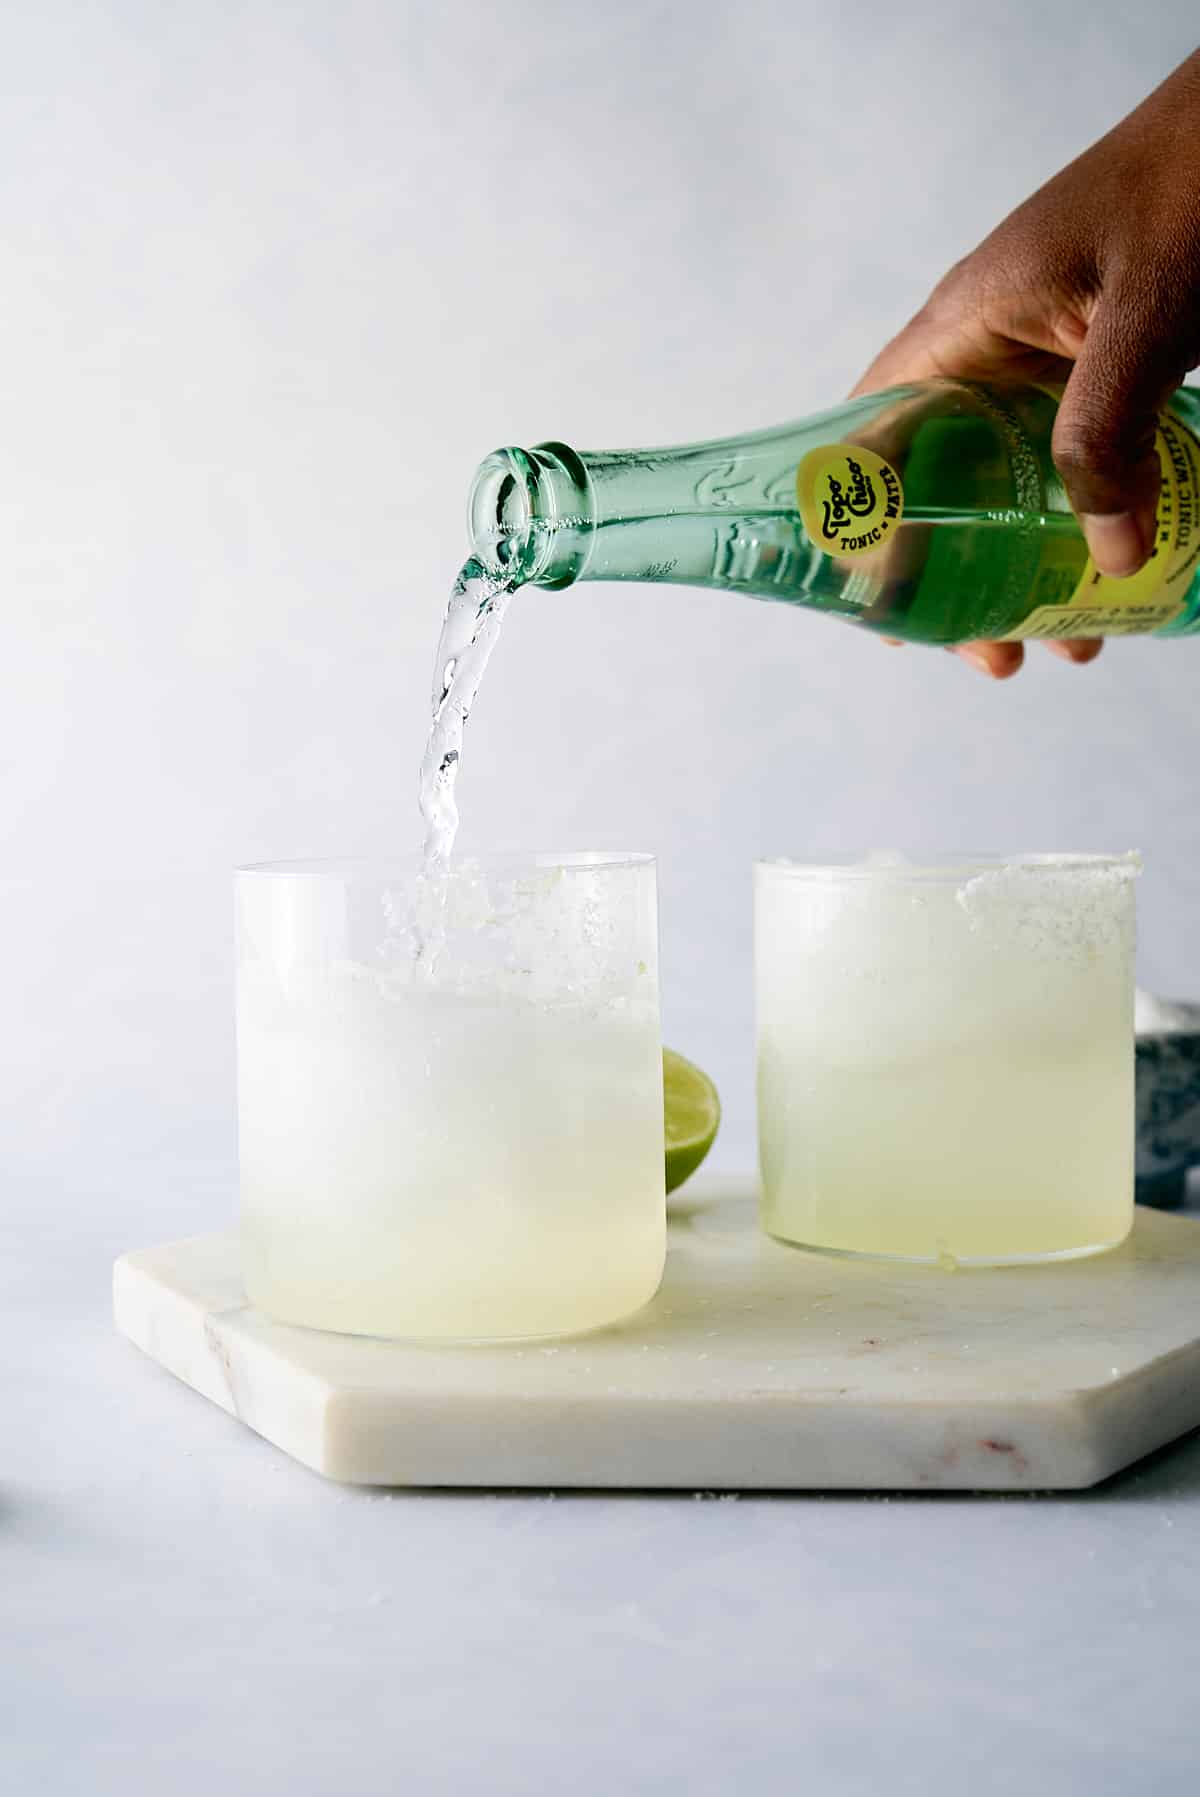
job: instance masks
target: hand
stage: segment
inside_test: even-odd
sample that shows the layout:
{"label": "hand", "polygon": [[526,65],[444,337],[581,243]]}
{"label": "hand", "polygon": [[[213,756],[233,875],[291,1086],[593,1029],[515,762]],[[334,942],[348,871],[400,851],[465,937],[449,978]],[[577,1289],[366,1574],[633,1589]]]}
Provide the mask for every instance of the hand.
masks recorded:
{"label": "hand", "polygon": [[[1099,571],[1123,577],[1143,566],[1153,544],[1160,474],[1154,444],[1156,415],[1200,358],[1200,55],[1198,51],[1119,125],[1022,204],[940,282],[916,316],[879,354],[854,391],[864,392],[940,375],[970,379],[1006,378],[1065,383],[1052,443],[1054,459]],[[1008,677],[1023,665],[1022,642],[962,644],[956,652],[997,679]],[[1103,644],[1095,639],[1049,643],[1050,650],[1073,663],[1093,660]]]}

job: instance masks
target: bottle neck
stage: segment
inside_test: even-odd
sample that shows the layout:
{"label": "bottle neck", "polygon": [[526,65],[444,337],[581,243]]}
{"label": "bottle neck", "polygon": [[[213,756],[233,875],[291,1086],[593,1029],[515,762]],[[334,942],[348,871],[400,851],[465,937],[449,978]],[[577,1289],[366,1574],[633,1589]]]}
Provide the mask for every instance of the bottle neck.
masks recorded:
{"label": "bottle neck", "polygon": [[[580,579],[671,581],[682,584],[740,584],[760,552],[807,562],[821,559],[808,543],[791,542],[799,528],[795,484],[797,464],[815,430],[831,421],[814,420],[744,437],[661,449],[580,453],[559,442],[496,451],[480,465],[468,500],[472,554],[490,574],[518,583],[562,588]],[[860,408],[880,405],[875,399],[858,402]]]}

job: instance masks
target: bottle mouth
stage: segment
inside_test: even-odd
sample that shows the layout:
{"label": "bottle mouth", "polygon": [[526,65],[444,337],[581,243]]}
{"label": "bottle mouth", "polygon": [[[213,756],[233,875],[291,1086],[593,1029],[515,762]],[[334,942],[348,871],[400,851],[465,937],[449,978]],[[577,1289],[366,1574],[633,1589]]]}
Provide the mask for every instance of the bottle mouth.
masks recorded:
{"label": "bottle mouth", "polygon": [[507,571],[524,561],[533,532],[536,500],[530,486],[536,479],[536,470],[522,450],[505,447],[490,454],[476,472],[469,495],[468,524],[472,548],[477,557],[495,572]]}
{"label": "bottle mouth", "polygon": [[468,501],[468,524],[472,553],[490,573],[551,585],[568,585],[582,569],[594,516],[590,481],[581,459],[565,445],[547,442],[530,451],[511,446],[494,451],[481,464],[474,477]]}

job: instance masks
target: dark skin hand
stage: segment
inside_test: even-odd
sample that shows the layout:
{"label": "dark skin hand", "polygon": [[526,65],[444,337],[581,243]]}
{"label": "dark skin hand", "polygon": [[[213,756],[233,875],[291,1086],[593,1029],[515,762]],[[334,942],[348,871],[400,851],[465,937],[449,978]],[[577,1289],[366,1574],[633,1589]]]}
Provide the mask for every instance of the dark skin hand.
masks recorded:
{"label": "dark skin hand", "polygon": [[[942,279],[919,312],[876,358],[855,389],[858,394],[935,376],[1065,383],[1053,437],[1053,456],[1099,571],[1125,577],[1144,565],[1153,543],[1159,472],[1154,446],[1155,416],[1200,360],[1200,50],[1117,126],[1022,204]],[[1025,654],[1021,641],[963,644],[956,652],[996,679],[1018,672]],[[1053,653],[1078,664],[1094,660],[1103,643],[1090,639],[1047,644]]]}

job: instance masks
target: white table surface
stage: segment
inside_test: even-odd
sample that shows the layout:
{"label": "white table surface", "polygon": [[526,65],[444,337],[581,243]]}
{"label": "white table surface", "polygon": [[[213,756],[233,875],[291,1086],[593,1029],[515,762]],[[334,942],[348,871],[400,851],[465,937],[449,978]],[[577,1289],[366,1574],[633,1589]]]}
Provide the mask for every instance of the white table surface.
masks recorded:
{"label": "white table surface", "polygon": [[[398,1495],[337,1487],[306,1471],[118,1340],[111,1323],[110,1272],[117,1253],[228,1223],[234,1190],[225,967],[216,954],[145,991],[148,913],[136,914],[122,938],[108,913],[102,971],[55,976],[42,902],[22,906],[0,1039],[0,1791],[86,1797],[426,1797],[555,1793],[849,1794],[1194,1794],[1200,1738],[1195,1688],[1200,1619],[1200,1437],[1192,1437],[1092,1493],[1051,1498]],[[58,942],[89,940],[86,893],[55,924]],[[52,1012],[30,1001],[58,982]]]}
{"label": "white table surface", "polygon": [[114,1326],[147,1357],[304,1465],[339,1482],[380,1487],[594,1491],[850,1492],[1041,1492],[1089,1489],[1200,1427],[1200,1233],[1193,1220],[1139,1210],[1130,1238],[1117,1252],[1061,1265],[958,1272],[800,1253],[761,1234],[755,1180],[705,1172],[670,1200],[665,1277],[655,1299],[616,1327],[554,1343],[443,1345],[363,1340],[274,1323],[245,1301],[238,1232],[215,1232],[122,1255],[113,1269]]}
{"label": "white table surface", "polygon": [[189,1142],[191,1176],[165,1188],[169,1153],[146,1163],[76,1177],[95,1205],[64,1230],[53,1190],[27,1177],[5,1234],[0,1355],[6,1421],[0,1453],[0,1756],[12,1792],[194,1794],[528,1793],[569,1785],[580,1792],[823,1792],[1056,1792],[1194,1792],[1199,1734],[1193,1695],[1200,1582],[1200,1439],[1193,1437],[1090,1495],[1038,1499],[377,1494],[325,1484],[151,1364],[112,1332],[110,1262],[129,1242],[180,1231],[224,1181]]}

